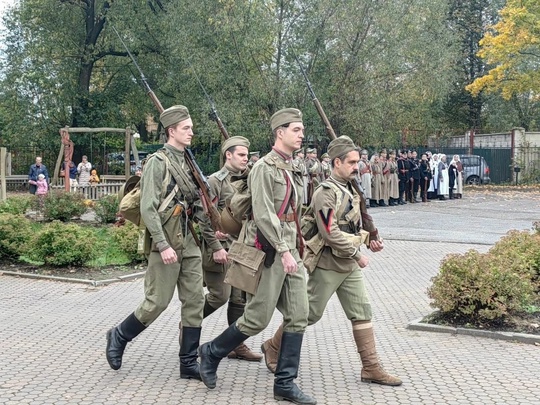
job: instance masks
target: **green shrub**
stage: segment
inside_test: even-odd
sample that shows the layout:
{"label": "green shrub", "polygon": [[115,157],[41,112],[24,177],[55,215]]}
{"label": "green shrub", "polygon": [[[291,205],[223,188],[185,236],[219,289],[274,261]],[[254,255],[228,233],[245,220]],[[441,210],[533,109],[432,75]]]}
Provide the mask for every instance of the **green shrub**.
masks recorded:
{"label": "green shrub", "polygon": [[31,248],[28,252],[28,256],[33,260],[54,266],[60,266],[81,265],[90,260],[94,259],[99,253],[103,246],[99,246],[98,240],[91,228],[82,227],[76,224],[55,221],[46,225],[39,231],[35,234],[30,243]]}
{"label": "green shrub", "polygon": [[53,191],[48,193],[45,199],[43,213],[45,219],[50,220],[57,220],[65,222],[69,221],[72,217],[79,217],[86,212],[87,209],[86,202],[83,195],[79,193],[71,193],[63,191]]}
{"label": "green shrub", "polygon": [[138,240],[139,230],[137,226],[130,222],[126,221],[125,225],[118,227],[111,227],[110,230],[113,240],[118,246],[123,253],[132,261],[141,261],[145,259],[143,255],[137,253]]}
{"label": "green shrub", "polygon": [[19,215],[24,215],[29,208],[31,208],[36,199],[34,195],[29,194],[20,195],[12,196],[8,198],[4,201],[0,202],[0,213],[9,213]]}
{"label": "green shrub", "polygon": [[103,197],[95,203],[94,211],[98,220],[102,223],[114,223],[116,220],[116,215],[118,211],[118,196],[114,194],[110,194]]}
{"label": "green shrub", "polygon": [[442,262],[439,274],[432,279],[433,283],[428,290],[428,296],[433,300],[430,306],[438,308],[447,317],[459,319],[475,324],[485,321],[501,319],[510,314],[523,311],[527,308],[538,304],[538,278],[534,269],[538,264],[540,241],[537,236],[518,232],[510,232],[487,253],[483,254],[473,250],[469,251],[462,255],[449,255]]}
{"label": "green shrub", "polygon": [[31,227],[32,225],[31,221],[20,215],[16,215],[8,213],[0,213],[0,258],[14,259],[18,259],[20,255],[24,254],[28,240],[29,240],[33,232]]}

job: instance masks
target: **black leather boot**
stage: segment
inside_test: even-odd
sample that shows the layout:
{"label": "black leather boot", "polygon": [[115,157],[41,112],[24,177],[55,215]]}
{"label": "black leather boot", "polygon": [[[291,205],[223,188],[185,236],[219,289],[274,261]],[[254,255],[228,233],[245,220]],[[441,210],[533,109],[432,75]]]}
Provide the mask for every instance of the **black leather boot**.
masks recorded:
{"label": "black leather boot", "polygon": [[383,199],[382,199],[378,201],[378,205],[382,207],[388,206],[387,205]]}
{"label": "black leather boot", "polygon": [[[261,361],[263,357],[262,354],[253,352],[250,348],[243,343],[242,343],[227,355],[228,358],[235,359],[251,361]],[[234,323],[243,315],[244,311],[245,304],[229,302],[227,310],[227,320],[229,325],[232,325]]]}
{"label": "black leather boot", "polygon": [[197,361],[197,348],[199,347],[199,343],[201,332],[201,327],[182,327],[182,342],[179,353],[180,361],[180,377],[184,379],[196,379],[201,380],[199,369],[199,365]]}
{"label": "black leather boot", "polygon": [[205,302],[203,310],[203,319],[207,317],[216,311],[217,309],[211,306],[206,298],[205,297]]}
{"label": "black leather boot", "polygon": [[112,369],[117,370],[121,368],[122,362],[122,358],[126,345],[146,328],[135,316],[133,312],[119,325],[109,330],[106,335],[107,339],[106,354],[107,361]]}
{"label": "black leather boot", "polygon": [[304,394],[293,381],[297,377],[300,359],[300,355],[303,337],[302,333],[283,332],[278,361],[275,374],[274,389],[274,398],[279,401],[284,400],[299,404],[315,405],[318,402],[313,398]]}
{"label": "black leather boot", "polygon": [[212,389],[216,387],[217,376],[216,372],[220,362],[226,356],[241,343],[246,340],[249,336],[244,334],[238,330],[235,322],[221,334],[213,340],[204,344],[199,347],[198,352],[200,359],[200,367],[199,365],[201,379],[208,388]]}

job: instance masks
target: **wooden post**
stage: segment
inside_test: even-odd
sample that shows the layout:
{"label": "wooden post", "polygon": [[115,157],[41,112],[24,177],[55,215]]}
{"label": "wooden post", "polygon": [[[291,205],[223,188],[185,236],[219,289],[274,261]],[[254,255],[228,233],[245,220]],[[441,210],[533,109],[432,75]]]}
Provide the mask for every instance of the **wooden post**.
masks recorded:
{"label": "wooden post", "polygon": [[7,153],[6,164],[6,176],[11,176],[12,174],[12,155],[11,153]]}
{"label": "wooden post", "polygon": [[125,155],[124,159],[125,163],[125,174],[126,180],[130,177],[131,173],[130,169],[131,165],[130,160],[130,142],[131,132],[129,128],[126,128],[125,133]]}
{"label": "wooden post", "polygon": [[5,201],[7,197],[6,180],[6,160],[7,150],[5,147],[1,147],[0,150],[0,201]]}

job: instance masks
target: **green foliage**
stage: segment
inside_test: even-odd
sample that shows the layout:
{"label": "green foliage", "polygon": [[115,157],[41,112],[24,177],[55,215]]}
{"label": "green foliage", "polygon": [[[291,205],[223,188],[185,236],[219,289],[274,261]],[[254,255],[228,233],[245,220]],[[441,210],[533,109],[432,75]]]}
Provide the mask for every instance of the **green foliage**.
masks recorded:
{"label": "green foliage", "polygon": [[511,231],[488,252],[484,254],[471,250],[462,255],[449,255],[443,260],[439,274],[432,279],[433,283],[428,290],[428,295],[433,301],[431,305],[439,309],[446,316],[465,320],[474,324],[479,322],[500,319],[510,314],[523,311],[539,303],[539,291],[538,275],[540,271],[540,235],[523,232]]}
{"label": "green foliage", "polygon": [[130,222],[126,222],[124,226],[110,228],[110,233],[114,242],[125,255],[132,261],[140,261],[144,260],[144,256],[137,253],[138,238],[139,232],[138,227]]}
{"label": "green foliage", "polygon": [[98,239],[92,229],[79,226],[80,225],[70,223],[66,224],[58,221],[53,221],[52,223],[44,225],[44,227],[34,235],[30,242],[31,247],[28,251],[28,256],[33,260],[54,266],[73,266],[82,265],[86,262],[95,258],[103,247],[98,243]]}
{"label": "green foliage", "polygon": [[44,201],[44,207],[43,214],[45,219],[50,220],[57,220],[65,222],[69,221],[72,217],[79,217],[86,212],[87,208],[83,194],[77,193],[71,193],[63,191],[50,191],[47,195]]}
{"label": "green foliage", "polygon": [[118,211],[118,197],[115,193],[114,195],[107,195],[101,198],[96,203],[94,209],[97,219],[102,223],[114,223],[116,219],[116,215]]}
{"label": "green foliage", "polygon": [[20,255],[24,254],[28,241],[32,234],[32,226],[31,221],[22,216],[9,213],[0,213],[0,258],[17,259]]}
{"label": "green foliage", "polygon": [[12,196],[8,198],[4,201],[0,202],[0,213],[4,213],[19,214],[24,215],[28,209],[32,206],[36,198],[36,197],[32,195],[25,194],[21,195]]}

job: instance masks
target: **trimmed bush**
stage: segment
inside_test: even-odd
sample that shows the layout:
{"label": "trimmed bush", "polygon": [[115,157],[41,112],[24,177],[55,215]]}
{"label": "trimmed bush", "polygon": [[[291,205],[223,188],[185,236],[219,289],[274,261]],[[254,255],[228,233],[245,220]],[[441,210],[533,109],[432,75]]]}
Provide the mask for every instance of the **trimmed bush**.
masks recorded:
{"label": "trimmed bush", "polygon": [[50,220],[58,220],[64,222],[68,221],[74,217],[79,217],[85,213],[87,208],[83,194],[77,193],[71,193],[63,191],[50,191],[47,195],[44,201],[44,205],[43,214],[45,219]]}
{"label": "trimmed bush", "polygon": [[137,253],[138,239],[139,230],[137,226],[130,222],[126,221],[125,225],[117,227],[110,228],[111,235],[114,241],[128,258],[132,261],[141,261],[145,260],[145,256]]}
{"label": "trimmed bush", "polygon": [[18,259],[20,255],[24,254],[26,249],[26,245],[32,234],[32,222],[21,215],[16,215],[8,213],[0,213],[0,258],[14,259]]}
{"label": "trimmed bush", "polygon": [[511,231],[488,252],[484,254],[471,250],[462,255],[449,255],[442,262],[439,274],[432,279],[433,283],[428,290],[428,296],[433,300],[431,306],[439,309],[444,316],[475,324],[486,321],[499,320],[510,314],[524,311],[529,307],[537,305],[539,301],[538,267],[540,254],[540,235],[527,232]]}
{"label": "trimmed bush", "polygon": [[115,195],[107,195],[101,198],[95,204],[94,209],[97,219],[102,223],[114,223],[116,220],[116,215],[118,211],[118,207],[119,203],[118,200],[118,196],[114,194]]}
{"label": "trimmed bush", "polygon": [[54,266],[72,266],[81,265],[90,260],[95,259],[103,247],[99,246],[98,239],[90,228],[82,227],[76,224],[66,224],[58,221],[54,221],[44,226],[40,231],[35,234],[30,243],[31,249],[28,250],[28,256],[33,260]]}
{"label": "trimmed bush", "polygon": [[26,195],[20,195],[12,196],[8,198],[4,201],[0,202],[0,213],[9,213],[17,215],[24,215],[28,209],[32,207],[36,199],[35,195],[24,194]]}

